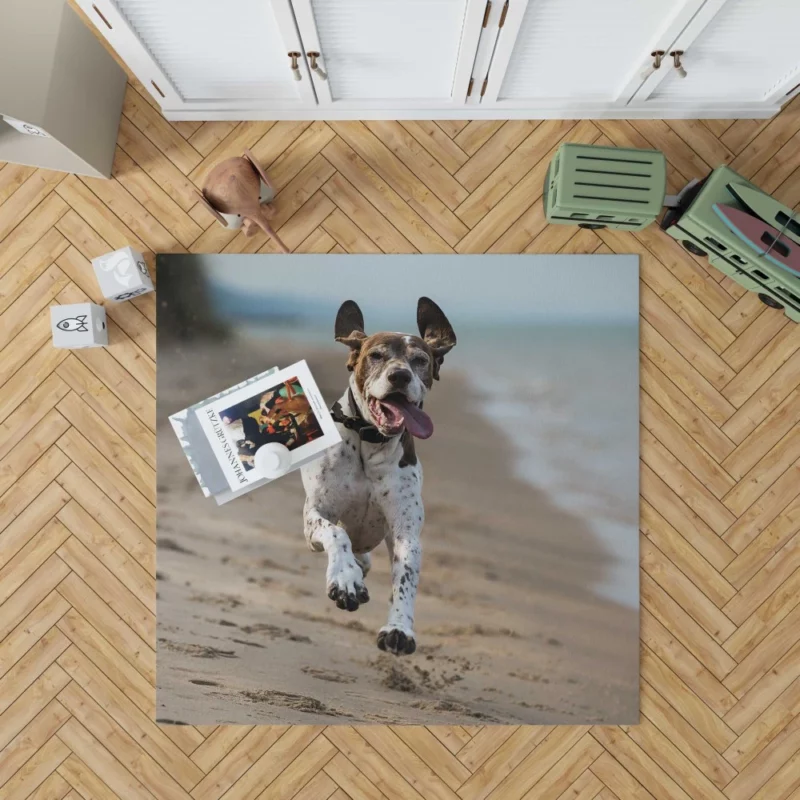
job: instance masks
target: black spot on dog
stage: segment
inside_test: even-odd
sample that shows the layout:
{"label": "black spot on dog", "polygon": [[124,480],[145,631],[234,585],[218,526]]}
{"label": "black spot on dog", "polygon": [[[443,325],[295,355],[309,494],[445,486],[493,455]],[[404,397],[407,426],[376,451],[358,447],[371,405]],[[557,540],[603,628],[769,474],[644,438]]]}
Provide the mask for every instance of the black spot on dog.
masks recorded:
{"label": "black spot on dog", "polygon": [[190,683],[197,685],[206,686],[211,686],[215,687],[220,685],[213,681],[204,680],[200,679],[190,679]]}

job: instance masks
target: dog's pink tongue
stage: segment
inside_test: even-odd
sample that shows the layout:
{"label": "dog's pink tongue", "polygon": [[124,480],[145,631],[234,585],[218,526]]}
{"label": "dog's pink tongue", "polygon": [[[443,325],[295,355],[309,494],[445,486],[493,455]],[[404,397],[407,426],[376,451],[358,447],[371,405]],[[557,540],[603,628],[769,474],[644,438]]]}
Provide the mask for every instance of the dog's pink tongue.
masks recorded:
{"label": "dog's pink tongue", "polygon": [[433,433],[433,423],[430,417],[421,409],[407,400],[391,398],[381,402],[400,412],[403,417],[406,429],[414,436],[421,439],[428,439]]}

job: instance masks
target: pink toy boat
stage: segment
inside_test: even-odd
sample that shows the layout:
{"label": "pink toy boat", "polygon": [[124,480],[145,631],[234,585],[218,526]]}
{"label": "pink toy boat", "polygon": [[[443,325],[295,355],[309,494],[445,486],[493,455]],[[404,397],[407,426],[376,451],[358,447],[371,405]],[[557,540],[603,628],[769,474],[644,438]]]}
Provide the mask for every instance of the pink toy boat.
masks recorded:
{"label": "pink toy boat", "polygon": [[800,275],[800,246],[784,235],[780,235],[780,231],[754,216],[728,205],[714,204],[713,209],[729,229],[758,253],[771,263],[796,275]]}
{"label": "pink toy boat", "polygon": [[796,214],[792,209],[782,204],[770,196],[758,190],[743,184],[730,183],[727,188],[751,214],[764,221],[783,232],[784,235],[800,246],[800,214]]}

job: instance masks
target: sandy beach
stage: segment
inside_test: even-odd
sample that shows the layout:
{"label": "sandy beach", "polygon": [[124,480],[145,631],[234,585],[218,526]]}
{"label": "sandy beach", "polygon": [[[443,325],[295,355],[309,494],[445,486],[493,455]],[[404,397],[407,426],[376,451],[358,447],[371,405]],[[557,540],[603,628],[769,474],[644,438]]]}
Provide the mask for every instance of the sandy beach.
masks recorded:
{"label": "sandy beach", "polygon": [[638,712],[638,664],[637,611],[602,598],[591,589],[609,568],[611,556],[583,521],[557,508],[546,495],[515,478],[505,436],[479,415],[474,394],[458,371],[445,372],[425,405],[437,425],[435,436],[417,446],[425,471],[424,553],[416,616],[417,653],[401,659],[376,649],[376,633],[385,620],[390,584],[385,546],[376,549],[367,583],[372,600],[352,614],[335,607],[325,594],[325,556],[307,550],[302,531],[303,487],[296,473],[221,507],[203,497],[168,422],[167,415],[267,367],[306,358],[327,401],[332,402],[346,387],[345,354],[324,350],[312,354],[293,343],[255,340],[236,346],[207,344],[160,347],[158,404],[158,719],[199,724],[230,723],[397,723],[428,724],[637,722]]}

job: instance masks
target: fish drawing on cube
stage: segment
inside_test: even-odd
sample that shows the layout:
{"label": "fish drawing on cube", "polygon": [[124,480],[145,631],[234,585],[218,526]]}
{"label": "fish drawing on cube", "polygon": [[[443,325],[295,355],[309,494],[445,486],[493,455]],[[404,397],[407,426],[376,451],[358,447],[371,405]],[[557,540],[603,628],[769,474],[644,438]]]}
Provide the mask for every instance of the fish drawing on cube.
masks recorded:
{"label": "fish drawing on cube", "polygon": [[92,263],[101,292],[106,299],[117,301],[125,301],[154,290],[147,266],[142,254],[130,247],[130,245],[120,249],[93,259]]}
{"label": "fish drawing on cube", "polygon": [[80,348],[106,346],[108,342],[108,335],[105,309],[101,306],[89,302],[69,305],[55,305],[50,307],[53,346],[57,348],[76,349]]}

